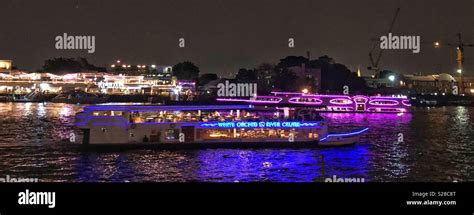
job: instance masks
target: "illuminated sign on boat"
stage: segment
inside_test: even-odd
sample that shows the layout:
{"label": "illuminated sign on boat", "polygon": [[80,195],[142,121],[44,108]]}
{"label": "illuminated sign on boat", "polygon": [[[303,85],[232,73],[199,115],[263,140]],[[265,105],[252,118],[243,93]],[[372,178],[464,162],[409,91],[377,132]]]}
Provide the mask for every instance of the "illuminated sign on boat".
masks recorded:
{"label": "illuminated sign on boat", "polygon": [[124,88],[124,84],[122,83],[103,82],[102,81],[97,83],[97,85],[100,87],[98,88],[107,89],[120,89]]}
{"label": "illuminated sign on boat", "polygon": [[208,128],[311,128],[318,127],[320,123],[316,122],[273,122],[269,121],[271,122],[212,122],[200,123],[199,127]]}

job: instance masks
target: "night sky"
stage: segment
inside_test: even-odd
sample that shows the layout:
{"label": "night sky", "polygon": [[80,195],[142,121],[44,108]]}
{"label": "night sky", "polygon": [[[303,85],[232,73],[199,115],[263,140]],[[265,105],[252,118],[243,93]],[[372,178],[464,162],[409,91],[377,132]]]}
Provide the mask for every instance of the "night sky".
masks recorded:
{"label": "night sky", "polygon": [[[0,0],[0,59],[11,59],[18,68],[34,71],[42,66],[44,60],[54,57],[71,57],[84,56],[97,66],[108,66],[118,59],[128,64],[142,64],[173,65],[179,61],[190,60],[200,67],[202,73],[215,73],[228,77],[240,68],[253,68],[264,62],[273,63],[288,55],[305,55],[309,49],[312,58],[327,54],[354,71],[359,64],[364,74],[368,74],[366,68],[369,64],[368,53],[374,43],[372,39],[386,33],[390,22],[397,7],[402,8],[392,34],[421,36],[421,52],[415,55],[409,50],[389,50],[384,53],[380,67],[407,74],[415,73],[432,74],[440,71],[456,74],[455,48],[434,49],[432,44],[436,40],[455,42],[457,33],[461,31],[467,43],[474,43],[474,0],[432,0],[428,1],[400,0],[335,0],[327,1],[305,0],[142,0],[135,1],[103,0]],[[74,35],[96,35],[96,53],[90,54],[85,51],[56,50],[54,37],[65,32]],[[465,49],[465,69],[468,76],[474,76],[474,47]],[[186,39],[186,48],[178,48],[178,40],[181,36]],[[295,48],[288,48],[289,37],[295,38]]]}

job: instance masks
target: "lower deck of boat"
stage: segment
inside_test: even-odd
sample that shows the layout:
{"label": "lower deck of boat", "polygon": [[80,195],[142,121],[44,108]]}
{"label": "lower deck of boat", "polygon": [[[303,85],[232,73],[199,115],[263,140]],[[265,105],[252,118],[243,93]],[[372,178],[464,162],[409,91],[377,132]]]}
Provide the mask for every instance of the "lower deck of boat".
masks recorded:
{"label": "lower deck of boat", "polygon": [[263,149],[267,148],[294,149],[317,148],[327,146],[321,146],[317,140],[313,141],[297,142],[204,142],[182,143],[140,143],[118,144],[80,144],[81,149],[88,151],[116,151],[137,150],[142,149],[165,150],[185,150],[208,149]]}

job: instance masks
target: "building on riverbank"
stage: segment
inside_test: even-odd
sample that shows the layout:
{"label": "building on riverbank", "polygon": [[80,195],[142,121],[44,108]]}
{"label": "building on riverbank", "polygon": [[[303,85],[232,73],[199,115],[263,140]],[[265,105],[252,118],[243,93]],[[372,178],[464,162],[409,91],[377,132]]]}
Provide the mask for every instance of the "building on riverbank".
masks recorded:
{"label": "building on riverbank", "polygon": [[10,60],[0,60],[0,73],[9,72],[11,71],[12,67],[12,61]]}
{"label": "building on riverbank", "polygon": [[474,77],[465,76],[462,81],[464,92],[460,92],[460,90],[454,87],[460,88],[459,87],[460,78],[446,73],[440,73],[442,74],[427,75],[423,76],[417,75],[404,75],[403,83],[402,87],[406,89],[408,93],[415,94],[453,94],[453,90],[454,91],[458,90],[457,94],[474,95]]}
{"label": "building on riverbank", "polygon": [[[421,75],[391,75],[385,78],[365,77],[366,86],[380,92],[388,91],[392,93],[396,92],[404,94],[457,94],[474,95],[474,76],[464,76],[462,81],[464,92],[459,91],[459,87],[460,77],[451,75],[447,73],[439,73],[441,74]],[[458,90],[455,93],[457,86]]]}
{"label": "building on riverbank", "polygon": [[98,73],[94,71],[90,71],[79,73],[73,73],[61,75],[57,75],[49,73],[30,73],[18,70],[14,70],[7,73],[0,73],[0,94],[27,94],[33,92],[41,92],[47,94],[58,94],[62,92],[66,92],[72,90],[81,90],[92,93],[100,93],[112,95],[137,95],[144,94],[149,95],[166,96],[176,100],[180,100],[184,97],[190,99],[195,93],[196,89],[195,84],[188,81],[182,81],[172,77],[164,77],[149,75],[129,75],[109,73]]}

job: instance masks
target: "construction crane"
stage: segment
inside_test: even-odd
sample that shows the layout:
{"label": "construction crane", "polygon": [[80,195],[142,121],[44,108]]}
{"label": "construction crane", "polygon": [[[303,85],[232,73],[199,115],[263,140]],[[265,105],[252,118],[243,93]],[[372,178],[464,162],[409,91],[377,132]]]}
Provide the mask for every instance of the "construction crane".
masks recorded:
{"label": "construction crane", "polygon": [[436,49],[442,47],[440,46],[456,47],[457,57],[456,61],[457,61],[458,66],[457,71],[459,74],[459,89],[462,95],[463,93],[464,95],[463,77],[463,73],[464,73],[463,69],[464,57],[464,48],[467,47],[474,47],[474,44],[467,44],[462,41],[461,32],[457,34],[458,39],[457,43],[442,43],[438,41],[434,43]]}
{"label": "construction crane", "polygon": [[[379,68],[378,68],[384,49],[380,49],[377,55],[377,57],[378,58],[374,59],[374,53],[377,47],[379,47],[380,43],[379,44],[380,40],[376,40],[379,42],[374,44],[370,52],[369,51],[369,55],[371,66],[368,67],[368,70],[370,70],[374,71],[374,75],[377,75],[379,72]],[[400,8],[397,8],[395,12],[394,16],[391,22],[388,30],[386,34],[392,33],[391,32],[393,28],[400,11]]]}

